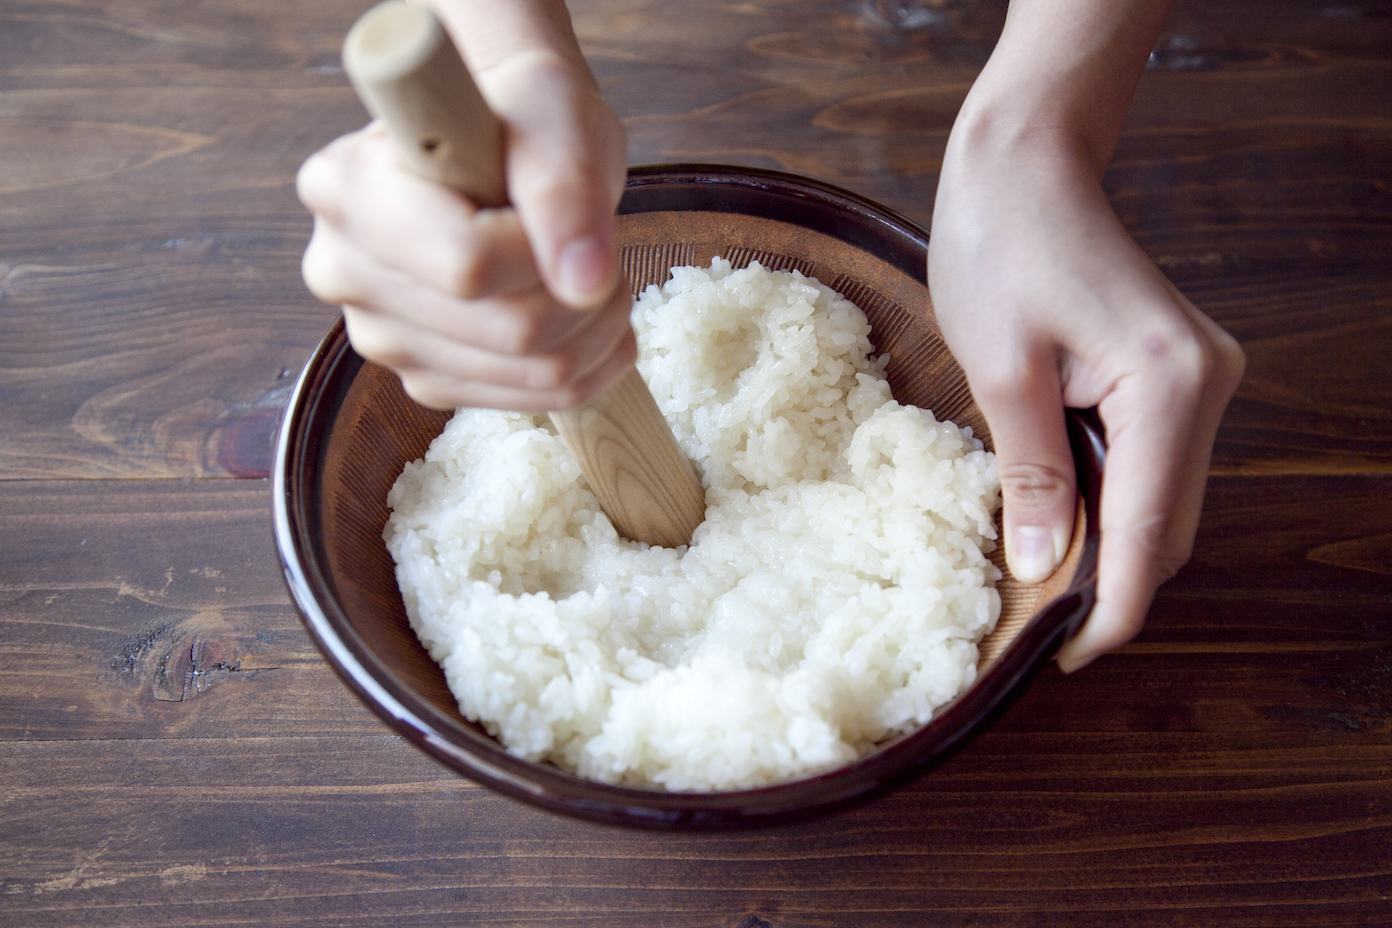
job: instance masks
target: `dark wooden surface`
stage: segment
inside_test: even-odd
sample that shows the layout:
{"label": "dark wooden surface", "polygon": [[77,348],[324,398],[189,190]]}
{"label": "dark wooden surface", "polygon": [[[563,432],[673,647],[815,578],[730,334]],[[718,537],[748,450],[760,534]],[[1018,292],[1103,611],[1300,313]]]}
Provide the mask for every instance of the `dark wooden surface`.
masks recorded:
{"label": "dark wooden surface", "polygon": [[[304,0],[0,0],[0,924],[19,926],[305,925],[676,926],[1338,926],[1392,924],[1392,104],[1392,9],[1384,2],[1180,1],[1145,77],[1106,186],[1127,226],[1180,287],[1246,345],[1250,370],[1220,434],[1194,561],[1163,590],[1138,641],[1072,678],[1048,668],[1000,721],[940,769],[889,798],[815,824],[741,835],[685,837],[611,830],[535,812],[457,778],[394,736],[347,692],[311,645],[283,591],[269,535],[269,433],[295,374],[334,314],[305,293],[297,269],[310,224],[293,195],[293,172],[307,153],[364,118],[336,63],[341,35],[367,4]],[[841,184],[927,222],[950,121],[1002,22],[1003,2],[581,0],[572,5],[587,53],[630,133],[633,162],[704,160],[780,168]]]}

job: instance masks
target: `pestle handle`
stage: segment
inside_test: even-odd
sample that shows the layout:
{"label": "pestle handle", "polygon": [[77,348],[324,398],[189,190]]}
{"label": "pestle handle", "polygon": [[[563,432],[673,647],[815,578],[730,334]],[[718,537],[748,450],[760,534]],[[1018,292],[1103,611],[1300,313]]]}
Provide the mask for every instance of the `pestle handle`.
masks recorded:
{"label": "pestle handle", "polygon": [[[344,67],[368,110],[385,123],[408,167],[419,175],[454,188],[482,207],[507,205],[501,125],[480,94],[460,56],[439,21],[427,9],[393,0],[369,9],[350,30],[343,49]],[[611,388],[578,409],[553,412],[549,416],[579,464],[606,514],[619,532],[630,539],[667,547],[687,544],[705,512],[704,491],[640,375],[633,369]]]}
{"label": "pestle handle", "polygon": [[705,518],[705,494],[688,460],[684,456],[645,382],[636,369],[630,369],[618,382],[586,404],[574,409],[550,412],[549,417],[586,476],[601,506],[617,530],[626,537],[665,548],[689,544],[693,531]]}
{"label": "pestle handle", "polygon": [[480,207],[501,207],[507,204],[501,123],[489,109],[444,28],[428,9],[399,2],[385,2],[371,8],[351,27],[344,44],[343,59],[346,72],[370,114],[384,122],[408,167],[419,175],[458,190]]}

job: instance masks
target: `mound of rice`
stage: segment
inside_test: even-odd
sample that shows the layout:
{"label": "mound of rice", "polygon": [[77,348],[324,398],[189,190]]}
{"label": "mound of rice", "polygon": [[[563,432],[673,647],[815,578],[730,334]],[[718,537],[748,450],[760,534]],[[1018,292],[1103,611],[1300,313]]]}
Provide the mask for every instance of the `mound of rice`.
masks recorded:
{"label": "mound of rice", "polygon": [[992,517],[999,495],[994,459],[969,432],[893,400],[873,351],[864,314],[813,278],[715,260],[710,268],[676,267],[664,288],[649,287],[634,308],[643,375],[707,489],[707,517],[686,549],[653,548],[618,537],[546,417],[467,408],[458,412],[421,461],[408,464],[387,499],[394,512],[384,532],[413,628],[443,671],[464,715],[485,727],[516,755],[552,762],[592,779],[692,791],[741,789],[809,775],[853,760],[881,740],[920,725],[974,680],[978,644],[999,616],[998,572],[984,555],[994,547]]}

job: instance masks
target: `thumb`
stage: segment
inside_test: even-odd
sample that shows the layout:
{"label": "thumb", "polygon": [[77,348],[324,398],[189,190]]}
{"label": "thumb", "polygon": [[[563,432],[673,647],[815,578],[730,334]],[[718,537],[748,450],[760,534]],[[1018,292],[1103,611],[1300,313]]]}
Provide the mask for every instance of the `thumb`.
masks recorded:
{"label": "thumb", "polygon": [[602,306],[612,297],[619,284],[620,271],[616,245],[615,207],[618,203],[597,166],[576,171],[576,164],[563,164],[521,174],[513,185],[512,199],[537,259],[538,269],[548,290],[560,302],[576,310],[592,310]]}
{"label": "thumb", "polygon": [[1016,580],[1032,583],[1046,579],[1062,561],[1070,546],[1076,505],[1075,468],[1065,422],[1062,396],[1057,371],[1045,358],[1019,365],[1006,382],[981,392],[976,398],[991,430],[1002,490],[1004,539],[1007,563]]}
{"label": "thumb", "polygon": [[508,107],[508,192],[533,248],[539,270],[550,292],[563,304],[579,310],[593,310],[605,304],[619,284],[620,271],[616,246],[615,208],[622,193],[626,171],[624,133],[611,109],[585,80],[547,63],[516,75],[515,98],[526,102]]}

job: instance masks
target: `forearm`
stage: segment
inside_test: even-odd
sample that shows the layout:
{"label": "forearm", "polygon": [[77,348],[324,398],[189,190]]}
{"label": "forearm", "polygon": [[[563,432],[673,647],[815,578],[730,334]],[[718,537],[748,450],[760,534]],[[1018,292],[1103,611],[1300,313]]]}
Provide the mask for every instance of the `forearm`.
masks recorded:
{"label": "forearm", "polygon": [[1134,90],[1173,0],[1012,0],[1000,41],[962,107],[949,144],[948,159],[1039,149],[1078,158],[1098,179],[1113,154]]}

